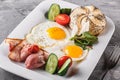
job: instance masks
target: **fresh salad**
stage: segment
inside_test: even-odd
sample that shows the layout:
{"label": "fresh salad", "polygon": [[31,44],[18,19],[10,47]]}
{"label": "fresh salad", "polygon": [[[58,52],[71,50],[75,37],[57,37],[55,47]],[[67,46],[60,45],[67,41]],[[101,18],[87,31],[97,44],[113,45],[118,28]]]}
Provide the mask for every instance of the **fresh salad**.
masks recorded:
{"label": "fresh salad", "polygon": [[48,58],[45,68],[46,71],[52,74],[56,73],[61,76],[64,76],[65,75],[72,64],[72,59],[68,56],[64,56],[58,59],[58,57],[53,53],[51,53]]}
{"label": "fresh salad", "polygon": [[69,16],[71,12],[71,8],[63,8],[61,9],[59,4],[52,4],[50,7],[48,13],[47,11],[45,15],[48,20],[54,21],[62,25],[67,25],[70,21],[70,17]]}

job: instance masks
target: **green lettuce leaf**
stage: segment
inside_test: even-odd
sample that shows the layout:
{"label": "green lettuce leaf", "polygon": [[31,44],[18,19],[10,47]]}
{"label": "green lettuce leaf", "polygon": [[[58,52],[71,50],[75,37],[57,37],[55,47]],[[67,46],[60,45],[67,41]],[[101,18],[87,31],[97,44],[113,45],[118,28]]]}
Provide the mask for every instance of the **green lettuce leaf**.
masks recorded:
{"label": "green lettuce leaf", "polygon": [[84,49],[88,48],[87,47],[87,46],[91,46],[98,41],[98,38],[97,37],[93,35],[88,32],[84,32],[84,33],[80,35],[76,35],[70,39],[75,41],[74,42],[74,43],[79,46],[83,48]]}

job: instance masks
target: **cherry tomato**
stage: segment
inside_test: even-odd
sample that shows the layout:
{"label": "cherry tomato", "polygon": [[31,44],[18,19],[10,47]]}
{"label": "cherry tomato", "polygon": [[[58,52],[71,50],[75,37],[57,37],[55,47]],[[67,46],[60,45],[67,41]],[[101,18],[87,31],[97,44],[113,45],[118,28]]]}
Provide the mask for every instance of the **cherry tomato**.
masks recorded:
{"label": "cherry tomato", "polygon": [[37,53],[39,51],[39,47],[36,45],[32,45],[29,50],[29,51],[33,53]]}
{"label": "cherry tomato", "polygon": [[72,65],[72,61],[71,57],[67,56],[62,56],[58,61],[58,68],[60,69],[67,59],[71,59],[70,67]]}
{"label": "cherry tomato", "polygon": [[55,21],[60,24],[63,25],[67,25],[70,21],[70,17],[66,14],[60,14],[56,16]]}

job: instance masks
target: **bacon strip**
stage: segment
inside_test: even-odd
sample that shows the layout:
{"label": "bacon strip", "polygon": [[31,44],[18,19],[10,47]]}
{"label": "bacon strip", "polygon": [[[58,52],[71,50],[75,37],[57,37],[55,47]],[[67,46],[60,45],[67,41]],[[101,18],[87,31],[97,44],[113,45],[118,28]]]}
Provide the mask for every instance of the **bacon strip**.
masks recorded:
{"label": "bacon strip", "polygon": [[6,41],[4,42],[9,44],[9,49],[11,52],[13,48],[17,45],[23,41],[23,39],[19,39],[11,38],[7,38],[4,40]]}
{"label": "bacon strip", "polygon": [[21,51],[24,46],[26,43],[26,41],[24,40],[21,42],[12,49],[12,52],[11,50],[8,56],[9,58],[10,59],[14,61],[19,62],[24,61],[22,60],[20,54],[21,56]]}

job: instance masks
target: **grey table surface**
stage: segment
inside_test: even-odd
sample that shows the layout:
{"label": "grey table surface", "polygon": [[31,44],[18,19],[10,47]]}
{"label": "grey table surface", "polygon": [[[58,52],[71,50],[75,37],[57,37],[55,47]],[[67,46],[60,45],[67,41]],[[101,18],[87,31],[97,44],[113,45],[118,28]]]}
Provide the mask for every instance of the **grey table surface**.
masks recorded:
{"label": "grey table surface", "polygon": [[[7,36],[21,21],[43,0],[0,0],[0,42],[2,42]],[[104,57],[104,56],[108,54],[112,47],[116,44],[120,43],[120,12],[120,0],[63,0],[65,1],[72,2],[72,3],[84,6],[85,5],[94,5],[101,9],[105,15],[109,16],[113,21],[115,24],[116,28],[111,40],[110,41],[107,47],[102,56],[93,72],[90,77],[89,80],[99,80],[99,78],[101,74],[103,71]],[[104,79],[105,80],[120,80],[120,60],[117,65],[111,70],[108,72]],[[0,80],[27,80],[14,74],[8,72],[0,68]]]}

